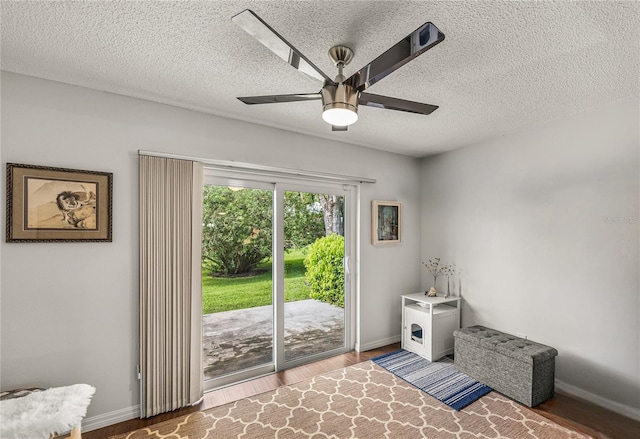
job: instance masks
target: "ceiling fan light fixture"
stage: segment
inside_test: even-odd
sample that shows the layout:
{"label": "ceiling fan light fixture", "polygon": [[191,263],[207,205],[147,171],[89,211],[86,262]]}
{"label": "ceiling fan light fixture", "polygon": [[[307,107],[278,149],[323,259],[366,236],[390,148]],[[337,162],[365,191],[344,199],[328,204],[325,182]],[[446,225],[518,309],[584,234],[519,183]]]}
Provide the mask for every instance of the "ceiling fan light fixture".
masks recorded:
{"label": "ceiling fan light fixture", "polygon": [[324,121],[333,126],[343,127],[348,126],[354,123],[358,120],[357,108],[358,104],[358,94],[357,90],[343,83],[334,85],[330,84],[326,84],[321,91],[323,103],[323,111],[322,116]]}
{"label": "ceiling fan light fixture", "polygon": [[336,103],[334,104],[330,104],[326,106],[322,114],[323,120],[333,126],[349,126],[356,122],[358,119],[357,109],[353,108],[345,108],[344,104]]}

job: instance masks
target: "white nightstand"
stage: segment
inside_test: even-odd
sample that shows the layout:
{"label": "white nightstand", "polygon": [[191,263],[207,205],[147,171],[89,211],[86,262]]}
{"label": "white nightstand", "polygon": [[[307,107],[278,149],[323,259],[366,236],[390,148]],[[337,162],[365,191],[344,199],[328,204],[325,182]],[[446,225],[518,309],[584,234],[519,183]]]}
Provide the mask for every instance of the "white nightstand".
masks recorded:
{"label": "white nightstand", "polygon": [[413,352],[431,361],[435,361],[454,352],[454,340],[453,331],[460,328],[460,297],[429,297],[422,293],[402,295],[402,348]]}

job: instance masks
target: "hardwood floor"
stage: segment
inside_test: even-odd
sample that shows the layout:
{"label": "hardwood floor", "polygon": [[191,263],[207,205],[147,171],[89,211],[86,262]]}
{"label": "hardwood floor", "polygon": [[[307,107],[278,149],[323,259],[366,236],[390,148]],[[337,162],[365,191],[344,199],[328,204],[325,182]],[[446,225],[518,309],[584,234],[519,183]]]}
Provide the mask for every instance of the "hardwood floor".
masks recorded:
{"label": "hardwood floor", "polygon": [[[360,353],[354,351],[338,356],[273,374],[207,393],[199,405],[146,419],[134,419],[90,432],[83,433],[83,439],[102,439],[110,436],[127,432],[196,411],[204,410],[271,390],[280,386],[292,384],[321,374],[365,361],[373,357],[399,349],[401,345],[397,343],[380,348]],[[640,437],[640,422],[620,415],[583,400],[578,399],[558,391],[554,397],[533,409],[537,413],[548,418],[561,425],[592,436],[599,439],[627,439]]]}

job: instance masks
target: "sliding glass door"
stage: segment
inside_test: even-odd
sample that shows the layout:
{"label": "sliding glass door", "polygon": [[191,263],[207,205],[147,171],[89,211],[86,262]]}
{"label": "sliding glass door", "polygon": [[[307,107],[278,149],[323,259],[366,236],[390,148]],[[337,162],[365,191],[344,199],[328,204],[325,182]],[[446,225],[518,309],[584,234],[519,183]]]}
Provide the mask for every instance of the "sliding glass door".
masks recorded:
{"label": "sliding glass door", "polygon": [[335,185],[311,186],[302,182],[261,181],[222,175],[205,175],[203,218],[203,346],[205,389],[210,389],[347,351],[353,347],[350,338],[351,312],[351,280],[348,263],[351,246],[349,188]]}

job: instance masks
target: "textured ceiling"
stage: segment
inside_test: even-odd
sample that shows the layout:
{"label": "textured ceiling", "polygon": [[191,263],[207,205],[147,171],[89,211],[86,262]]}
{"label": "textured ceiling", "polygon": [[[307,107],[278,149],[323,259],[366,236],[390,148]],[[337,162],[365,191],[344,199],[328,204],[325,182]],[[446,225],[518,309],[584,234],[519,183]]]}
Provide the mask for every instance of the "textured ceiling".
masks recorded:
{"label": "textured ceiling", "polygon": [[[128,2],[2,1],[2,70],[4,70],[155,101],[321,137],[419,157],[472,144],[523,129],[534,123],[569,116],[622,98],[640,95],[640,2],[525,1],[483,2],[469,1],[182,1],[172,2],[150,1]],[[337,43],[351,47],[356,55],[344,72],[347,77],[427,21],[433,22],[446,36],[446,40],[370,88],[369,92],[438,105],[439,109],[427,116],[361,106],[359,121],[346,132],[333,132],[321,118],[321,101],[246,106],[234,97],[243,96],[318,92],[323,85],[292,68],[231,22],[231,17],[249,7],[331,77],[337,73],[326,51]]]}

